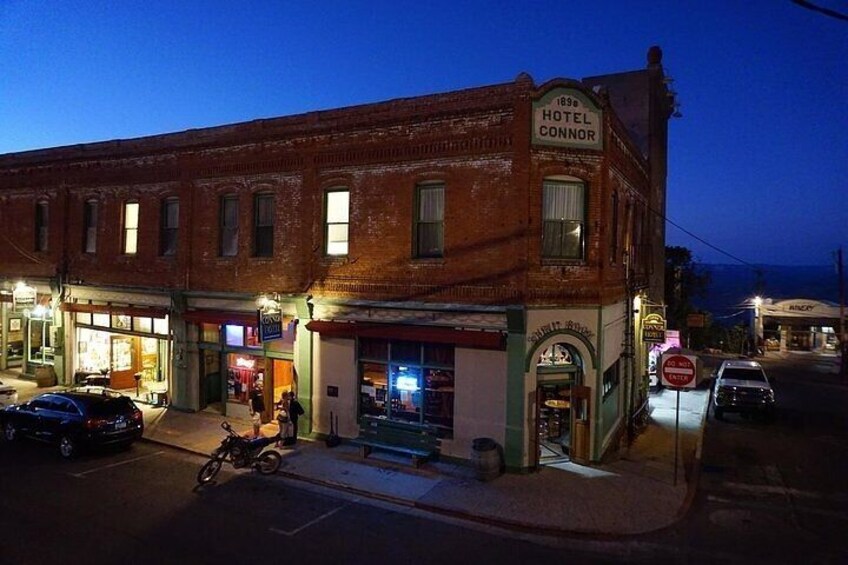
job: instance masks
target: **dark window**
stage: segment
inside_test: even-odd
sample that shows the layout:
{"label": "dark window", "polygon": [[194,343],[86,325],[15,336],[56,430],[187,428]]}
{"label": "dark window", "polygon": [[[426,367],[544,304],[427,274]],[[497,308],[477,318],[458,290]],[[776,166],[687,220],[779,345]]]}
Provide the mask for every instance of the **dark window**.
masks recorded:
{"label": "dark window", "polygon": [[444,216],[445,212],[444,189],[444,184],[418,186],[416,195],[417,207],[415,222],[415,257],[442,257],[444,253]]}
{"label": "dark window", "polygon": [[35,251],[48,251],[48,228],[49,224],[48,209],[48,203],[43,201],[36,204],[35,217]]}
{"label": "dark window", "polygon": [[603,375],[603,397],[607,398],[618,385],[620,380],[620,362],[618,360],[605,371]]}
{"label": "dark window", "polygon": [[259,257],[272,257],[274,248],[274,196],[270,194],[259,194],[255,196],[254,205],[254,256]]}
{"label": "dark window", "polygon": [[98,202],[95,200],[89,200],[84,203],[83,219],[84,225],[84,231],[83,252],[92,254],[96,253],[97,239],[98,209]]}
{"label": "dark window", "polygon": [[585,232],[585,186],[579,182],[567,182],[551,180],[546,180],[543,185],[543,230],[542,253],[543,258],[556,259],[576,260],[583,259]]}
{"label": "dark window", "polygon": [[612,203],[611,201],[612,211],[611,231],[610,258],[612,263],[616,263],[618,259],[619,241],[619,199],[618,192],[614,191],[612,194]]}
{"label": "dark window", "polygon": [[160,249],[160,254],[164,256],[171,256],[176,255],[178,244],[179,214],[179,201],[175,198],[169,198],[162,202],[161,212]]}
{"label": "dark window", "polygon": [[239,208],[238,197],[234,195],[225,195],[220,200],[220,232],[219,255],[228,257],[237,255],[238,251]]}

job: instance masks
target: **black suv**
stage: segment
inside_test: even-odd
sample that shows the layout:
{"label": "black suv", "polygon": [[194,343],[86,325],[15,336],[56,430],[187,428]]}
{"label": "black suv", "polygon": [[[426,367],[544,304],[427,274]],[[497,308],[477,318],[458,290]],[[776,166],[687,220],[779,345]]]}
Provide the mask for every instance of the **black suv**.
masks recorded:
{"label": "black suv", "polygon": [[42,394],[25,403],[8,407],[0,412],[0,421],[5,439],[11,441],[23,436],[57,444],[62,456],[68,458],[74,456],[80,448],[113,445],[128,445],[143,435],[143,414],[128,396],[106,389],[96,392],[74,390]]}

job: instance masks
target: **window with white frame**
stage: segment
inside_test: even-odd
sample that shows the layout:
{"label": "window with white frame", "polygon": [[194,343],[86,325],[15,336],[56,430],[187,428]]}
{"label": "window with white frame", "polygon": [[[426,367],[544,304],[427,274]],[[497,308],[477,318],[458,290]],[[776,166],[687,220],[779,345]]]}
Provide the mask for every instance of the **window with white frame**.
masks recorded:
{"label": "window with white frame", "polygon": [[325,254],[329,256],[339,256],[348,254],[349,240],[349,191],[344,188],[335,188],[326,191],[325,228]]}
{"label": "window with white frame", "polygon": [[138,246],[139,202],[126,202],[124,205],[123,248],[124,254],[133,255],[137,253]]}
{"label": "window with white frame", "polygon": [[585,227],[585,184],[578,181],[551,179],[546,179],[543,184],[543,224],[542,257],[546,259],[579,260],[584,259]]}

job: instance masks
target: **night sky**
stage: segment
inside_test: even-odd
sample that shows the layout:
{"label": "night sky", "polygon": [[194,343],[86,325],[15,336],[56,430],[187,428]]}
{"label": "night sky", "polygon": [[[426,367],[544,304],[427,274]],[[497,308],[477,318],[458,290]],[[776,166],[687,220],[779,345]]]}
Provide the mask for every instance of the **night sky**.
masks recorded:
{"label": "night sky", "polygon": [[[837,248],[848,244],[848,22],[805,9],[788,0],[722,1],[583,2],[341,1],[288,1],[224,2],[210,0],[74,1],[1,0],[0,13],[0,153],[179,131],[511,81],[524,70],[539,84],[556,77],[575,78],[645,68],[647,48],[657,43],[664,50],[663,64],[679,95],[681,118],[671,120],[668,195],[668,244],[689,247],[699,262],[801,265],[829,265]],[[818,3],[848,13],[848,2],[822,0]]]}

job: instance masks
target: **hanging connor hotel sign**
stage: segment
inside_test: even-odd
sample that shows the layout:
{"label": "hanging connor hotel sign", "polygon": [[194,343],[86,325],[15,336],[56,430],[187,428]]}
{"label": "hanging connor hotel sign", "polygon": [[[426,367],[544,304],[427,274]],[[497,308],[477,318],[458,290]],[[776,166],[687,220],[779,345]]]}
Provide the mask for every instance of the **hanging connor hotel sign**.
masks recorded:
{"label": "hanging connor hotel sign", "polygon": [[583,93],[577,89],[560,87],[552,90],[533,103],[532,130],[532,140],[534,144],[593,149],[603,149],[603,112]]}
{"label": "hanging connor hotel sign", "polygon": [[260,340],[263,342],[282,338],[282,313],[278,304],[273,301],[268,301],[264,307],[258,311],[259,320]]}

